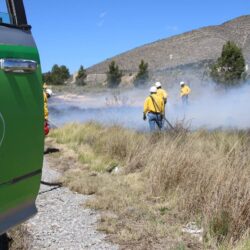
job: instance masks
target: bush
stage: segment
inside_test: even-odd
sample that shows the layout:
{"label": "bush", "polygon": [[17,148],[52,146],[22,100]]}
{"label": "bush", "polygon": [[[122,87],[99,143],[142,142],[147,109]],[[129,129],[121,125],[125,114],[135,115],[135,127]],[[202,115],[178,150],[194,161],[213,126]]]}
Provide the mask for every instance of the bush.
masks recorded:
{"label": "bush", "polygon": [[135,79],[134,84],[135,86],[139,86],[145,84],[148,79],[149,75],[148,77],[148,63],[145,63],[142,59],[139,65],[139,69]]}
{"label": "bush", "polygon": [[87,77],[87,75],[86,71],[82,65],[81,64],[79,71],[78,69],[78,73],[76,79],[76,84],[80,86],[82,86],[86,85],[86,82],[85,81]]}
{"label": "bush", "polygon": [[113,88],[117,87],[120,84],[122,75],[122,71],[120,70],[118,65],[116,65],[115,61],[112,61],[109,66],[109,71],[107,73],[107,77],[108,87]]}
{"label": "bush", "polygon": [[245,60],[241,49],[233,42],[228,41],[223,47],[221,55],[217,60],[217,62],[211,66],[211,76],[215,82],[220,83],[227,85],[234,85],[239,83],[243,80],[245,79]]}
{"label": "bush", "polygon": [[54,85],[63,85],[65,82],[70,76],[69,70],[65,65],[59,66],[56,63],[52,68],[52,70],[48,72],[43,74],[43,81],[47,83],[47,84]]}

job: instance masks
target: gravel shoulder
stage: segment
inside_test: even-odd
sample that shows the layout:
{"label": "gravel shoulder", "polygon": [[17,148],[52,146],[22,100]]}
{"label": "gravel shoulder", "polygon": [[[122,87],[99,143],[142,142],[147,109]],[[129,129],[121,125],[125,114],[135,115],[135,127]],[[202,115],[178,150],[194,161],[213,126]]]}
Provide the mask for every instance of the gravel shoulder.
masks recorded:
{"label": "gravel shoulder", "polygon": [[[41,185],[40,194],[37,200],[38,214],[26,223],[27,230],[32,237],[31,245],[29,249],[33,250],[37,249],[41,250],[42,249],[50,250],[59,249],[108,249],[112,250],[118,249],[118,247],[110,244],[105,239],[105,235],[97,231],[97,226],[98,214],[92,210],[84,208],[83,204],[90,197],[75,193],[66,188],[55,189],[50,192],[51,187]],[[45,160],[43,171],[43,180],[48,181],[55,181],[60,177],[60,173],[49,167],[49,163]]]}

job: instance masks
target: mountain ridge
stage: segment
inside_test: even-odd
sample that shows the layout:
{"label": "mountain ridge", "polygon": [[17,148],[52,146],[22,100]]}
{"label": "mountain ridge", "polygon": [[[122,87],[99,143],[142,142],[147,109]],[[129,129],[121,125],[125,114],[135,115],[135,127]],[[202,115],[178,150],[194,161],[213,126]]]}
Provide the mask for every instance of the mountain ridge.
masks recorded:
{"label": "mountain ridge", "polygon": [[184,65],[199,63],[203,61],[213,61],[220,55],[222,47],[228,40],[234,41],[236,44],[242,48],[247,63],[250,63],[250,15],[244,15],[225,22],[219,25],[208,26],[201,28],[185,32],[181,34],[151,42],[122,53],[101,62],[92,66],[87,69],[88,73],[93,74],[101,74],[107,72],[109,63],[113,60],[117,63],[122,70],[126,72],[137,72],[139,61],[142,59],[149,63],[149,70],[153,72],[161,70],[160,71]]}

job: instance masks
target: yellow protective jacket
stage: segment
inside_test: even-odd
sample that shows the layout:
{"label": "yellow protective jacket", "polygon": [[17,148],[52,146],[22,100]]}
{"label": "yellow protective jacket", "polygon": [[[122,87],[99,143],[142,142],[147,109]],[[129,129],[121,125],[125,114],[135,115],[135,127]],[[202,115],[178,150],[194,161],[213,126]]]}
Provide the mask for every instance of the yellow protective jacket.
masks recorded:
{"label": "yellow protective jacket", "polygon": [[164,102],[167,100],[168,94],[164,89],[160,88],[161,89],[157,89],[157,95],[164,100]]}
{"label": "yellow protective jacket", "polygon": [[48,120],[48,113],[49,115],[48,108],[48,99],[46,94],[44,90],[43,92],[44,102],[44,119],[47,120]]}
{"label": "yellow protective jacket", "polygon": [[[151,95],[147,97],[144,103],[144,114],[148,113],[149,112],[159,113],[163,114],[164,112],[164,103],[163,99],[156,94],[151,94]],[[155,102],[155,105],[152,99],[153,98]]]}
{"label": "yellow protective jacket", "polygon": [[189,95],[191,91],[191,90],[188,85],[183,85],[185,86],[181,87],[181,94],[180,92],[181,97],[184,96]]}

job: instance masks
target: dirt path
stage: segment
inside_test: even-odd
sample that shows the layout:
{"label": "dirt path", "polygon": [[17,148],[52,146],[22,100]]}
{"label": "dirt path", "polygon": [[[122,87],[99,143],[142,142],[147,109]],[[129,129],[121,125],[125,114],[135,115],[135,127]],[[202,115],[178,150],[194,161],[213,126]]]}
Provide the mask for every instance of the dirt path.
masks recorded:
{"label": "dirt path", "polygon": [[[48,250],[65,249],[69,250],[72,249],[110,249],[110,250],[119,248],[112,245],[105,241],[105,235],[96,231],[98,215],[94,211],[84,208],[83,203],[89,198],[86,196],[71,192],[68,188],[62,188],[49,191],[52,188],[43,186],[41,186],[40,194],[37,201],[37,206],[39,211],[37,215],[26,223],[29,232],[33,239],[32,240],[30,249],[34,250],[37,249],[44,249]],[[59,173],[49,167],[49,164],[46,160],[43,172],[43,180],[50,181],[55,181],[60,175]]]}

